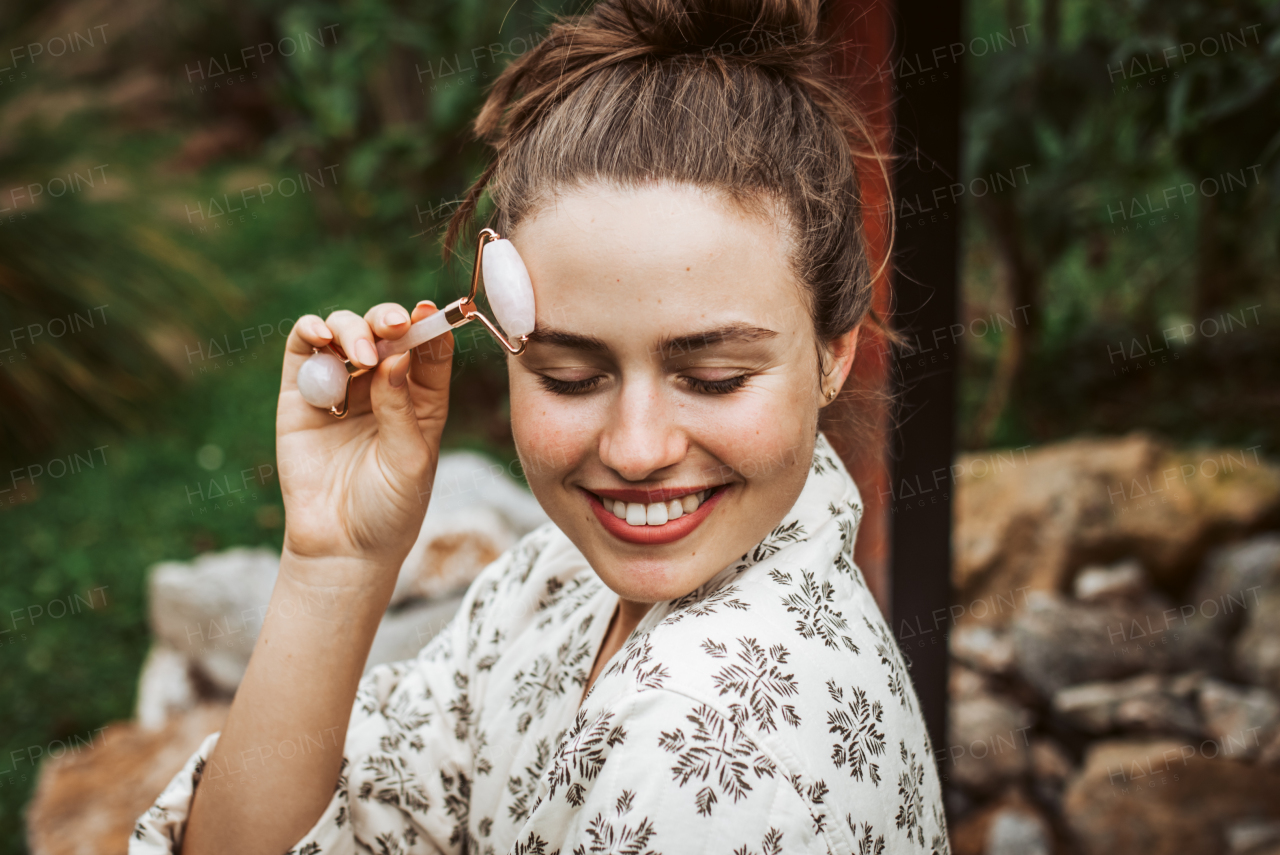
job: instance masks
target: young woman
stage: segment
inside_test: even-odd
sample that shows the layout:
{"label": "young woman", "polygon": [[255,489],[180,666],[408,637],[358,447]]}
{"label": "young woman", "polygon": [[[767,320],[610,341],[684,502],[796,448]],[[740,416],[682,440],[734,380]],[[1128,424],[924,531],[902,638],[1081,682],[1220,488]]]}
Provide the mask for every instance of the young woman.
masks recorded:
{"label": "young woman", "polygon": [[294,378],[312,349],[335,341],[361,366],[376,365],[375,340],[395,338],[436,308],[428,302],[299,319],[287,343],[278,413],[278,457],[324,461],[308,468],[281,466],[287,531],[273,605],[223,731],[210,737],[138,824],[130,852],[236,853],[947,852],[938,776],[916,696],[893,638],[851,558],[862,507],[857,489],[818,427],[820,409],[834,400],[850,370],[871,287],[859,216],[855,161],[865,154],[862,126],[825,77],[815,2],[808,0],[603,0],[587,17],[562,22],[500,77],[476,125],[497,151],[447,235],[451,247],[486,190],[497,208],[492,225],[519,249],[536,287],[537,328],[524,354],[508,359],[513,435],[531,489],[552,520],[479,574],[455,620],[412,661],[379,667],[360,680],[369,646],[424,514],[446,412],[452,338],[385,361],[353,384],[351,416],[340,421],[302,402]]}

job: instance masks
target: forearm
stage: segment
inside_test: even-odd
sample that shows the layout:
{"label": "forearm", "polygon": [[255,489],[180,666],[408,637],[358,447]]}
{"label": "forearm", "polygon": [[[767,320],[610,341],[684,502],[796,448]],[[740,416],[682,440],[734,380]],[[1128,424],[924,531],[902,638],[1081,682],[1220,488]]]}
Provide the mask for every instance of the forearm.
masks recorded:
{"label": "forearm", "polygon": [[331,799],[339,773],[350,713],[368,652],[394,586],[395,574],[386,568],[372,568],[334,559],[321,562],[304,562],[286,554],[256,646],[224,727],[195,794],[182,852],[187,855],[278,853],[289,848],[309,830]]}

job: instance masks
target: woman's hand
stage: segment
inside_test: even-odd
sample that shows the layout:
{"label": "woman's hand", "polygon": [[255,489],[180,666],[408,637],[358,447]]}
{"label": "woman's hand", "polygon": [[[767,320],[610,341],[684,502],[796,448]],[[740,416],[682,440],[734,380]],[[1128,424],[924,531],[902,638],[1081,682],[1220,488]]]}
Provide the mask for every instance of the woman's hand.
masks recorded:
{"label": "woman's hand", "polygon": [[[376,340],[401,338],[412,324],[438,311],[432,302],[422,301],[410,314],[394,302],[374,306],[362,317],[346,310],[334,312],[324,322],[316,315],[304,315],[294,325],[287,342],[277,414],[277,464],[285,508],[284,553],[307,563],[315,559],[355,559],[394,576],[420,531],[439,456],[440,440],[447,413],[453,339],[449,333],[377,364]],[[377,368],[351,380],[348,415],[341,420],[305,402],[295,384],[299,368],[314,351],[335,341],[357,368]]]}
{"label": "woman's hand", "polygon": [[[298,840],[323,812],[338,779],[344,752],[328,750],[263,755],[260,747],[280,744],[303,733],[333,734],[334,745],[342,747],[359,680],[400,566],[419,533],[438,459],[440,438],[446,417],[453,341],[451,333],[387,360],[351,382],[348,417],[340,420],[306,403],[296,387],[297,372],[314,350],[335,342],[361,368],[377,364],[375,340],[400,338],[413,323],[437,311],[425,301],[410,314],[396,304],[378,304],[362,318],[348,311],[335,312],[324,322],[312,314],[299,319],[288,337],[277,414],[277,459],[286,513],[286,529],[280,571],[255,648],[210,761],[210,768],[228,770],[217,784],[205,783],[196,791],[182,849],[191,855],[279,853]],[[256,751],[252,775],[237,774]]]}

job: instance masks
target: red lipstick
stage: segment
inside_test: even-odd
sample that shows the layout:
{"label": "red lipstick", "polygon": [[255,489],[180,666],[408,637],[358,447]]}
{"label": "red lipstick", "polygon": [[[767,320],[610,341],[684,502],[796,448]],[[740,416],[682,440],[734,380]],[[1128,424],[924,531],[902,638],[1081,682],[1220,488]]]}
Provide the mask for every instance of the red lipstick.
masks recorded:
{"label": "red lipstick", "polygon": [[[726,486],[716,490],[693,512],[659,526],[633,526],[615,516],[612,511],[606,508],[597,496],[589,491],[583,490],[592,510],[603,527],[611,534],[624,542],[646,545],[660,545],[674,542],[686,536],[701,524],[731,487]],[[639,494],[630,501],[645,501],[639,495],[652,495],[656,497],[667,491],[633,491]],[[606,491],[612,499],[615,493],[619,494],[631,491]],[[661,501],[660,497],[648,501]],[[672,498],[683,494],[673,493]]]}

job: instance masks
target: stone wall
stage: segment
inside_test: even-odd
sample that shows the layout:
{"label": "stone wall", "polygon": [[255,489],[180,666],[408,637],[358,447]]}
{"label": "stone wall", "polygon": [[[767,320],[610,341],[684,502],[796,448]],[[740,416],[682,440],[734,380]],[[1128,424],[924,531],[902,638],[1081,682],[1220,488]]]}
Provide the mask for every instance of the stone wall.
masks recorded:
{"label": "stone wall", "polygon": [[1280,853],[1280,471],[1251,449],[1173,450],[1139,434],[1118,440],[1079,440],[1030,452],[975,456],[958,461],[954,577],[956,607],[940,619],[899,623],[903,650],[945,633],[952,658],[950,723],[947,744],[936,749],[946,788],[956,853],[1115,853]]}

